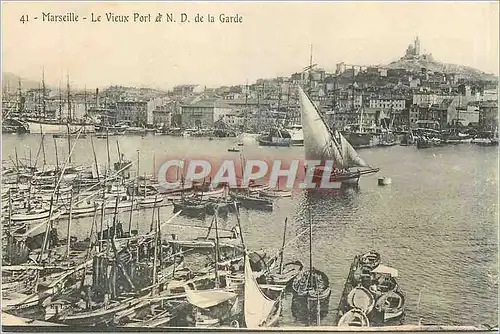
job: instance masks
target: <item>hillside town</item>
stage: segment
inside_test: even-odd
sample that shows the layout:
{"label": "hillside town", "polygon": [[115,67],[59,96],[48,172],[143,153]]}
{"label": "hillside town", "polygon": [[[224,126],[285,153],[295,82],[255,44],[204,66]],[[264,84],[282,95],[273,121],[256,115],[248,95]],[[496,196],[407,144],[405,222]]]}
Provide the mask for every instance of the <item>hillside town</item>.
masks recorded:
{"label": "hillside town", "polygon": [[[457,126],[474,128],[478,130],[493,131],[498,123],[498,96],[497,83],[489,78],[479,78],[460,73],[432,71],[426,67],[404,66],[365,66],[342,62],[335,65],[335,71],[330,72],[314,66],[308,71],[294,73],[289,76],[270,79],[259,79],[254,83],[214,88],[201,87],[195,84],[177,85],[170,91],[162,91],[144,88],[113,86],[101,90],[72,91],[68,80],[67,88],[47,88],[43,79],[38,88],[25,90],[20,79],[17,87],[4,85],[3,111],[4,127],[10,125],[9,119],[38,119],[68,121],[85,120],[101,126],[123,125],[127,127],[161,131],[176,129],[219,130],[223,137],[229,133],[250,132],[259,133],[273,126],[286,126],[299,123],[297,86],[308,87],[308,92],[332,127],[343,130],[355,128],[359,131],[385,126],[395,129],[406,130],[416,127],[419,120],[432,121],[435,127],[441,129]],[[423,62],[435,63],[432,55],[421,53],[420,41],[417,36],[397,63],[405,65]]]}

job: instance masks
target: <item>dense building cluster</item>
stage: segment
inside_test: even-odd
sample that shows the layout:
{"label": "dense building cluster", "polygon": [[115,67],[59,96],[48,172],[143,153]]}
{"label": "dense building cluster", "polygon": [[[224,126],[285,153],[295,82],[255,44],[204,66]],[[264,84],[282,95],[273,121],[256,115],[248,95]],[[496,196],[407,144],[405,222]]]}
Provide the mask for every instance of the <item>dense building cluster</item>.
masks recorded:
{"label": "dense building cluster", "polygon": [[442,128],[459,125],[468,126],[490,130],[498,125],[497,106],[498,95],[496,82],[468,77],[461,72],[431,70],[429,66],[417,67],[420,63],[433,62],[431,54],[421,54],[418,36],[407,49],[400,61],[413,66],[409,68],[394,66],[367,66],[342,63],[336,64],[334,73],[318,68],[284,77],[269,79],[260,79],[251,84],[210,88],[193,85],[178,85],[168,92],[150,89],[113,86],[101,91],[74,92],[39,88],[11,94],[17,103],[4,102],[4,116],[13,115],[21,109],[32,116],[56,119],[77,119],[87,116],[102,124],[124,123],[133,126],[164,128],[214,128],[218,126],[228,127],[237,130],[260,131],[274,125],[300,123],[300,114],[296,89],[298,85],[304,87],[332,126],[343,129],[355,126],[359,129],[370,129],[384,124],[396,128],[407,129],[415,126],[418,120],[436,120]]}

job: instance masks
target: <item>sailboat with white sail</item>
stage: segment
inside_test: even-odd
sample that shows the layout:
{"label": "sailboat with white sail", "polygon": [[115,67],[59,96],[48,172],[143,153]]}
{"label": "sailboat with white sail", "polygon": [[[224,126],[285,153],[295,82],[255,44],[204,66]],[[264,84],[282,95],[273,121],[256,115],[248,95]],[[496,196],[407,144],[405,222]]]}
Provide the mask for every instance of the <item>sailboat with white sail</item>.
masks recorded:
{"label": "sailboat with white sail", "polygon": [[278,322],[281,311],[282,304],[281,301],[281,293],[277,299],[272,299],[264,294],[257,282],[251,267],[248,252],[245,253],[245,265],[244,273],[245,277],[244,286],[244,316],[246,328],[251,329],[255,329],[275,326]]}
{"label": "sailboat with white sail", "polygon": [[[313,182],[317,184],[321,181],[322,176],[326,171],[330,176],[330,185],[340,188],[342,183],[357,183],[361,175],[370,174],[378,172],[380,168],[373,168],[363,160],[352,146],[338,130],[332,130],[325,121],[315,104],[299,85],[298,89],[304,138],[305,156],[306,161],[319,160],[321,163],[314,168],[314,173]],[[356,171],[351,170],[357,167]]]}

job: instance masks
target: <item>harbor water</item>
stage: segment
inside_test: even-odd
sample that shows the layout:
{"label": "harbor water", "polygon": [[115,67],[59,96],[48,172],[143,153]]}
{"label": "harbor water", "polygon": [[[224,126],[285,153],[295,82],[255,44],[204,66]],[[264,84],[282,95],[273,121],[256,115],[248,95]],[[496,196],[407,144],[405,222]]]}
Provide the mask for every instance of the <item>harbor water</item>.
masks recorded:
{"label": "harbor water", "polygon": [[[329,314],[320,325],[334,325],[335,312],[351,262],[355,255],[374,249],[380,253],[384,264],[399,269],[398,282],[406,294],[406,315],[403,323],[459,325],[497,324],[498,308],[498,150],[494,147],[481,147],[471,143],[418,150],[415,146],[397,146],[359,150],[365,161],[381,170],[373,176],[362,177],[357,188],[349,188],[328,196],[313,196],[296,191],[291,198],[278,199],[273,212],[241,210],[241,225],[247,246],[253,250],[265,249],[270,255],[281,246],[285,218],[288,218],[286,239],[291,241],[301,233],[285,250],[285,261],[299,259],[307,266],[309,257],[308,233],[303,233],[308,227],[308,218],[312,217],[313,231],[313,265],[328,275],[332,291]],[[231,153],[226,150],[236,144],[236,138],[210,140],[202,138],[191,138],[149,135],[109,137],[111,162],[118,161],[116,140],[126,158],[135,162],[138,149],[140,153],[140,171],[149,175],[166,159],[173,158],[208,156],[221,159],[238,157],[240,153]],[[41,140],[39,135],[4,135],[2,139],[3,161],[12,164],[17,149],[18,159],[29,159],[29,150],[34,160]],[[303,147],[259,147],[253,138],[244,137],[242,151],[246,157],[260,157],[266,159],[303,159]],[[178,225],[210,226],[210,218],[200,220],[178,217],[161,229],[164,235],[175,234],[188,237],[207,234],[205,229],[187,228]],[[93,158],[90,138],[77,140],[72,160],[74,164],[93,164]],[[152,217],[152,209],[133,212],[133,223],[142,232],[149,231]],[[90,233],[91,217],[73,221],[72,234],[83,240]],[[107,154],[106,139],[94,139],[94,144],[99,163],[104,164]],[[55,164],[54,140],[49,136],[45,136],[45,154],[47,163]],[[291,316],[289,297],[285,303],[281,326],[299,326]],[[63,161],[68,155],[68,139],[57,138],[59,160]],[[219,227],[230,229],[237,223],[235,217],[231,214]],[[172,206],[161,208],[161,220],[165,221],[172,216]],[[383,187],[377,185],[378,176],[389,176],[393,183]],[[63,237],[66,232],[65,221],[61,221],[59,234]],[[122,218],[128,225],[129,213],[121,213]]]}

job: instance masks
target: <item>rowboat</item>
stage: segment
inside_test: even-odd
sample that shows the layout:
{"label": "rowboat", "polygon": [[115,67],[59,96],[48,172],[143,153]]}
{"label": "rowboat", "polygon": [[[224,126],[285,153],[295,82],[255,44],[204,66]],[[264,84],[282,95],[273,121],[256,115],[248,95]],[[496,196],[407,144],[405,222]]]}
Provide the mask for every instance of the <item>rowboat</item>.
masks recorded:
{"label": "rowboat", "polygon": [[370,292],[370,291],[363,287],[359,286],[350,291],[347,298],[348,303],[351,308],[359,309],[365,314],[369,314],[373,309],[375,305],[375,301],[374,297]]}
{"label": "rowboat", "polygon": [[369,327],[370,325],[369,321],[367,317],[361,310],[357,309],[353,309],[351,310],[350,310],[341,317],[338,323],[338,327]]}
{"label": "rowboat", "polygon": [[37,220],[44,219],[49,217],[50,211],[44,208],[40,208],[42,209],[35,209],[25,214],[13,214],[10,219],[14,222],[19,221],[24,221]]}
{"label": "rowboat", "polygon": [[[72,214],[75,215],[81,215],[85,214],[92,213],[96,210],[96,206],[98,210],[100,206],[101,205],[96,205],[78,205],[73,207],[72,210]],[[64,215],[67,216],[69,215],[69,209],[68,208]]]}
{"label": "rowboat", "polygon": [[375,269],[378,265],[379,267],[381,259],[379,253],[374,251],[371,251],[364,254],[360,257],[360,264],[370,269]]}
{"label": "rowboat", "polygon": [[377,301],[375,306],[379,312],[383,312],[384,316],[384,321],[394,319],[400,317],[404,313],[405,307],[405,299],[404,295],[401,291],[398,290],[394,291],[390,291],[383,294]]}
{"label": "rowboat", "polygon": [[236,200],[240,203],[242,207],[249,209],[253,209],[262,210],[272,211],[273,209],[273,203],[270,199],[262,197],[251,195],[235,194],[231,194],[231,197]]}

